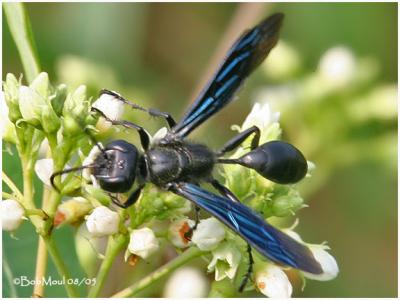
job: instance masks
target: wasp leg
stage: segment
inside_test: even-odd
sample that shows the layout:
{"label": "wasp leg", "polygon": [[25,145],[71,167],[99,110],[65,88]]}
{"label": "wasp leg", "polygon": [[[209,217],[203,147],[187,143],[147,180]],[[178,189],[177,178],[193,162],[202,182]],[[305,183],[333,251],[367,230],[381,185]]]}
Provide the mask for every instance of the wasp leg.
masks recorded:
{"label": "wasp leg", "polygon": [[118,125],[123,126],[123,127],[137,130],[138,133],[141,141],[141,144],[144,150],[146,150],[149,148],[150,140],[149,136],[145,130],[144,129],[144,128],[131,122],[123,120],[119,121],[120,120],[112,120],[107,117],[102,111],[92,106],[91,110],[96,112],[98,113],[104,118],[112,124],[114,125]]}
{"label": "wasp leg", "polygon": [[104,89],[100,92],[100,96],[103,94],[107,94],[112,96],[119,100],[120,101],[134,109],[137,109],[145,112],[154,117],[160,117],[166,120],[167,123],[170,128],[175,127],[176,123],[172,116],[168,113],[159,111],[158,109],[150,108],[148,109],[131,102],[120,95],[119,94],[109,90],[105,89]]}
{"label": "wasp leg", "polygon": [[[249,263],[247,272],[244,276],[242,281],[239,287],[239,292],[243,292],[243,291],[253,272],[253,267],[254,261],[253,259],[251,246],[248,243],[247,245],[248,259]],[[220,183],[215,179],[212,179],[210,182],[215,189],[222,195],[230,199],[231,201],[235,202],[239,202],[239,199],[226,187]]]}
{"label": "wasp leg", "polygon": [[196,204],[195,206],[195,224],[191,227],[190,227],[188,231],[184,233],[184,238],[190,241],[192,237],[194,231],[196,230],[199,223],[199,218],[200,206],[199,208]]}
{"label": "wasp leg", "polygon": [[253,126],[240,133],[227,142],[221,149],[216,152],[216,156],[221,156],[225,154],[226,152],[230,152],[236,148],[245,140],[252,134],[254,134],[254,136],[251,142],[251,150],[252,150],[258,147],[260,138],[260,130],[257,126]]}
{"label": "wasp leg", "polygon": [[239,292],[243,292],[243,291],[252,275],[253,271],[254,260],[253,258],[251,246],[248,244],[247,243],[247,247],[248,257],[249,263],[247,271],[243,278],[243,279],[239,287]]}
{"label": "wasp leg", "polygon": [[139,198],[142,190],[144,186],[143,184],[142,186],[140,186],[131,194],[126,202],[122,203],[120,201],[117,197],[110,194],[109,195],[113,203],[119,207],[126,209],[127,208],[134,204]]}

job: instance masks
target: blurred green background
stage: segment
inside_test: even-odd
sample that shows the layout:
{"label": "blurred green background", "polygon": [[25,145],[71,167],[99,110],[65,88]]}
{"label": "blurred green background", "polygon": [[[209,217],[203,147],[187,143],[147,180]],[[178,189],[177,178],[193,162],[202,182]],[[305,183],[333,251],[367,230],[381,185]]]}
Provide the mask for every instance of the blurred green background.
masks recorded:
{"label": "blurred green background", "polygon": [[[216,49],[229,27],[237,35],[246,27],[253,25],[264,16],[279,11],[286,15],[281,37],[295,52],[297,68],[275,77],[273,61],[269,71],[262,67],[251,78],[240,93],[240,98],[195,132],[192,137],[216,148],[233,135],[230,125],[241,123],[250,111],[252,102],[279,88],[296,86],[295,101],[285,105],[274,104],[281,112],[281,125],[284,131],[283,138],[297,146],[317,167],[312,177],[298,185],[309,207],[299,212],[300,224],[297,229],[306,241],[317,243],[327,240],[341,269],[338,278],[329,282],[307,281],[307,286],[303,292],[296,290],[294,297],[397,297],[397,91],[397,3],[277,3],[271,4],[187,3],[27,3],[27,8],[30,16],[37,48],[43,71],[48,72],[53,83],[65,83],[72,87],[82,84],[88,85],[91,96],[95,97],[101,88],[117,90],[129,99],[170,112],[178,119],[205,77],[210,76],[207,66],[224,52]],[[25,276],[33,279],[37,241],[32,227],[26,222],[16,234],[18,241],[3,233],[3,262],[14,277]],[[357,78],[353,83],[329,90],[323,84],[313,83],[318,73],[320,59],[327,50],[338,45],[347,47],[355,57]],[[9,71],[17,75],[22,73],[22,67],[3,14],[3,78]],[[55,233],[66,261],[72,268],[74,277],[83,278],[83,272],[77,262],[73,241],[73,228],[62,228]],[[3,152],[3,169],[21,186],[20,166],[17,157]],[[153,132],[163,124],[142,115],[138,121]],[[63,288],[59,286],[46,288],[48,296],[65,296]],[[11,296],[13,292],[3,272],[3,296]],[[31,296],[31,287],[17,287],[17,296]],[[50,274],[57,279],[55,269],[50,264]],[[36,194],[39,202],[41,189],[37,183]]]}

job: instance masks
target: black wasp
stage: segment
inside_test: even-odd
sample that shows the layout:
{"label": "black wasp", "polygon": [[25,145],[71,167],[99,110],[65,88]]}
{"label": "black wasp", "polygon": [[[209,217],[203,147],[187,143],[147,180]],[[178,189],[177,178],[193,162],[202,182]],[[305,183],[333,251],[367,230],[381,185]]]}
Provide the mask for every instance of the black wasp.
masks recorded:
{"label": "black wasp", "polygon": [[[202,208],[210,213],[243,238],[248,244],[249,262],[249,270],[240,289],[244,287],[252,271],[252,262],[251,247],[272,261],[281,265],[293,267],[309,273],[318,274],[322,273],[321,267],[308,248],[269,224],[261,217],[249,208],[241,203],[231,191],[213,178],[212,173],[216,164],[238,164],[255,170],[265,178],[281,184],[295,183],[303,178],[307,171],[307,163],[302,153],[290,144],[280,141],[271,141],[259,146],[260,129],[254,126],[240,133],[229,141],[219,150],[214,152],[205,145],[188,142],[185,138],[190,132],[220,110],[232,100],[235,93],[249,74],[260,65],[277,42],[280,28],[283,20],[283,14],[277,13],[264,20],[252,29],[244,32],[231,48],[219,69],[180,122],[176,123],[170,114],[153,109],[146,109],[130,102],[114,92],[103,90],[100,94],[107,94],[136,109],[144,110],[151,115],[164,118],[170,127],[165,137],[150,146],[150,138],[143,128],[128,121],[111,120],[99,109],[91,108],[114,125],[119,125],[138,131],[143,152],[139,151],[137,147],[123,140],[115,140],[104,147],[91,165],[83,166],[54,173],[51,179],[61,174],[85,168],[89,168],[104,190],[110,193],[121,193],[129,191],[136,180],[138,186],[130,195],[125,203],[120,203],[117,197],[112,196],[113,202],[123,208],[129,207],[138,199],[145,184],[150,183],[190,200],[198,207]],[[233,150],[252,134],[251,150],[242,157],[235,159],[223,158],[224,154]],[[220,196],[201,188],[199,183],[209,183],[222,195]]]}

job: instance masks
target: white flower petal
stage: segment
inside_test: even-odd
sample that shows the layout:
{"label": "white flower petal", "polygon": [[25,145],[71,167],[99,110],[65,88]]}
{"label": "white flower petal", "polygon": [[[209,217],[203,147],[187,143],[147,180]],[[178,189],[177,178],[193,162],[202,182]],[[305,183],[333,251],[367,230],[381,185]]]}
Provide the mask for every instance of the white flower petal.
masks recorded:
{"label": "white flower petal", "polygon": [[266,102],[263,104],[256,102],[253,107],[250,113],[246,118],[242,126],[242,131],[253,126],[256,126],[262,131],[266,129],[273,123],[279,121],[280,113],[278,112],[272,112],[270,105]]}
{"label": "white flower petal", "polygon": [[50,187],[51,186],[50,179],[51,176],[54,172],[54,164],[52,159],[47,158],[45,159],[40,159],[36,161],[34,168],[36,173],[40,180],[48,186]]}
{"label": "white flower petal", "polygon": [[224,239],[225,235],[225,230],[222,224],[214,218],[207,218],[209,219],[204,219],[200,221],[196,229],[193,234],[192,238],[192,242],[200,249],[204,251],[208,251],[216,248],[219,243]]}
{"label": "white flower petal", "polygon": [[291,297],[292,291],[292,286],[285,272],[280,268],[272,264],[266,264],[266,266],[256,273],[255,278],[256,276],[256,282],[257,286],[261,293],[269,297],[274,298],[287,298]]}
{"label": "white flower petal", "polygon": [[130,241],[128,246],[128,250],[132,253],[141,257],[145,259],[154,253],[159,249],[159,242],[156,237],[153,231],[149,228],[140,228],[142,229],[133,230],[130,235]]}
{"label": "white flower petal", "polygon": [[209,272],[215,270],[215,280],[219,281],[227,277],[233,279],[237,271],[241,258],[241,254],[238,248],[231,242],[226,242],[218,246],[218,248],[212,251],[213,257],[207,268]]}
{"label": "white flower petal", "polygon": [[304,276],[310,279],[321,281],[326,281],[331,280],[337,277],[339,270],[337,263],[334,257],[325,250],[328,247],[321,245],[308,245],[313,254],[315,258],[320,264],[323,270],[323,273],[318,275],[305,272],[303,272]]}
{"label": "white flower petal", "polygon": [[163,127],[159,129],[154,135],[151,139],[151,143],[153,144],[165,137],[168,131],[169,130],[165,127]]}
{"label": "white flower petal", "polygon": [[123,112],[123,102],[114,96],[104,93],[93,103],[92,107],[96,108],[105,114],[109,119],[114,120],[118,120],[122,114]]}
{"label": "white flower petal", "polygon": [[119,217],[117,213],[104,206],[99,206],[94,209],[92,213],[88,217],[86,223],[87,228],[90,233],[93,237],[100,237],[114,234],[118,232],[119,221]]}
{"label": "white flower petal", "polygon": [[20,225],[23,219],[24,215],[24,210],[20,204],[16,201],[12,199],[7,199],[0,202],[1,209],[2,229],[6,231],[13,231],[17,229]]}
{"label": "white flower petal", "polygon": [[[82,165],[85,166],[92,164],[101,152],[101,150],[95,145],[91,150],[86,158],[83,160]],[[82,177],[86,180],[88,181],[91,180],[91,175],[90,168],[84,168],[82,172]],[[101,143],[99,143],[100,147],[103,147]]]}
{"label": "white flower petal", "polygon": [[189,231],[191,227],[193,227],[195,223],[194,221],[187,218],[183,218],[172,222],[169,227],[168,233],[168,237],[172,244],[176,247],[180,248],[184,248],[190,246],[191,243],[192,242],[185,238],[184,234]]}
{"label": "white flower petal", "polygon": [[209,285],[206,277],[198,270],[192,267],[184,267],[175,271],[169,278],[166,284],[163,296],[167,298],[201,298],[206,297],[209,289]]}

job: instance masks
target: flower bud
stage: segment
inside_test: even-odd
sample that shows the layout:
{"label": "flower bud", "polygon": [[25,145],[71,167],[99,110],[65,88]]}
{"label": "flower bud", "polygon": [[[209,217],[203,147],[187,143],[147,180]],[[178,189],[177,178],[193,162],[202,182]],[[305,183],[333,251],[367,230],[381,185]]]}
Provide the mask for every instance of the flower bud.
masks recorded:
{"label": "flower bud", "polygon": [[62,114],[63,108],[67,95],[67,87],[65,84],[61,84],[55,88],[55,93],[49,97],[49,99],[53,108],[54,112],[60,117]]}
{"label": "flower bud", "polygon": [[63,110],[63,114],[66,115],[70,115],[78,119],[80,119],[85,116],[88,112],[89,104],[86,98],[86,87],[82,85],[81,85],[72,93],[68,94],[64,104]]}
{"label": "flower bud", "polygon": [[133,230],[130,235],[130,241],[128,247],[129,252],[138,256],[144,259],[148,258],[151,255],[159,249],[159,242],[156,237],[153,231],[149,228],[140,228],[142,229]]}
{"label": "flower bud", "polygon": [[179,269],[172,273],[167,282],[164,289],[163,297],[170,298],[201,298],[206,297],[208,292],[209,286],[207,279],[198,269],[191,267],[184,267]]}
{"label": "flower bud", "polygon": [[86,223],[88,230],[93,237],[100,237],[114,234],[118,232],[119,222],[119,217],[117,213],[104,206],[99,206],[94,209],[92,213],[88,217]]}
{"label": "flower bud", "polygon": [[337,263],[334,257],[328,253],[325,249],[329,247],[322,245],[308,245],[314,257],[320,264],[322,268],[323,272],[322,274],[314,274],[303,272],[304,276],[310,279],[321,281],[326,281],[331,280],[337,277],[339,270]]}
{"label": "flower bud", "polygon": [[223,226],[219,221],[214,218],[207,218],[209,219],[204,219],[200,221],[195,231],[193,232],[192,241],[200,250],[207,251],[211,250],[216,248],[219,243],[225,238],[225,230]]}
{"label": "flower bud", "polygon": [[32,82],[29,87],[36,92],[45,99],[47,99],[50,85],[49,82],[48,74],[44,72],[41,72]]}
{"label": "flower bud", "polygon": [[265,295],[272,298],[287,298],[291,297],[292,291],[292,286],[287,276],[282,269],[277,266],[267,262],[264,266],[257,271],[255,275],[257,288]]}
{"label": "flower bud", "polygon": [[7,199],[0,202],[1,209],[2,229],[6,231],[15,231],[20,225],[23,219],[24,215],[24,210],[20,204],[16,201],[12,199]]}
{"label": "flower bud", "polygon": [[89,197],[92,197],[98,201],[103,205],[108,206],[110,203],[110,198],[108,194],[102,189],[93,185],[89,184],[85,184],[84,187],[85,192],[87,193]]}
{"label": "flower bud", "polygon": [[9,108],[9,118],[12,123],[16,123],[16,121],[22,118],[22,116],[19,107],[19,90],[20,84],[13,74],[9,73],[6,76],[6,80],[3,85],[4,92],[5,96],[5,100]]}
{"label": "flower bud", "polygon": [[220,244],[216,249],[212,251],[213,257],[211,263],[207,267],[209,272],[215,270],[215,280],[218,281],[222,280],[227,277],[233,279],[235,275],[241,259],[241,254],[237,247],[231,242],[225,242]]}
{"label": "flower bud", "polygon": [[89,103],[86,97],[86,87],[82,85],[72,93],[68,94],[63,107],[63,114],[64,118],[63,120],[64,134],[67,136],[73,136],[82,133],[83,123],[89,110]]}
{"label": "flower bud", "polygon": [[187,218],[182,218],[171,223],[169,227],[168,233],[168,237],[172,244],[176,247],[181,248],[185,248],[189,246],[190,246],[191,242],[186,236],[185,238],[185,234],[188,233],[195,223],[194,221]]}
{"label": "flower bud", "polygon": [[298,210],[304,206],[303,200],[300,196],[298,192],[294,190],[291,191],[293,192],[290,192],[286,195],[279,196],[273,199],[272,205],[271,209],[273,210],[271,212],[273,216],[280,217],[284,217],[292,215]]}
{"label": "flower bud", "polygon": [[24,121],[33,126],[41,129],[41,113],[43,109],[47,104],[44,98],[39,94],[37,92],[26,86],[21,86],[19,89],[19,108],[22,115]]}
{"label": "flower bud", "polygon": [[54,220],[54,226],[58,226],[62,224],[73,224],[79,221],[93,209],[93,208],[89,201],[82,197],[75,197],[60,204],[57,209]]}
{"label": "flower bud", "polygon": [[49,133],[53,133],[57,131],[60,127],[60,121],[58,117],[51,106],[44,106],[42,110],[41,119],[41,123],[43,128],[45,132]]}

